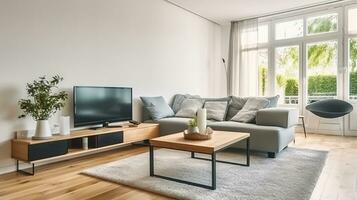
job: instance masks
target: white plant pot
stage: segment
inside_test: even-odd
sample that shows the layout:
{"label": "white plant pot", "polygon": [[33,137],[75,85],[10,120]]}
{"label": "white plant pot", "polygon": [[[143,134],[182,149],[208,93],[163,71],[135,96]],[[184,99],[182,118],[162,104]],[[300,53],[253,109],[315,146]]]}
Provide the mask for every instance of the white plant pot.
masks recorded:
{"label": "white plant pot", "polygon": [[52,137],[52,134],[49,121],[47,120],[38,120],[36,126],[35,136],[31,137],[34,139],[40,140],[49,139]]}

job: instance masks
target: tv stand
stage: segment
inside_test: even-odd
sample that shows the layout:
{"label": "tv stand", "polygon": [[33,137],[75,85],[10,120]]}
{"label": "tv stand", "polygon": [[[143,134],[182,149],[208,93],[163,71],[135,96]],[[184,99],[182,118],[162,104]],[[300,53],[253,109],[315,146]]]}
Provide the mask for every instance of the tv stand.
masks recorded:
{"label": "tv stand", "polygon": [[[85,129],[72,131],[70,135],[53,135],[51,139],[45,140],[19,139],[13,139],[11,143],[12,145],[12,158],[16,160],[17,171],[32,175],[35,175],[35,164],[46,162],[60,161],[74,158],[82,156],[101,152],[115,149],[134,143],[151,139],[159,136],[159,124],[143,123],[136,127],[129,127],[129,125],[125,125],[120,128],[107,128],[99,127],[94,130]],[[81,141],[85,136],[89,140],[96,141],[97,146],[91,147],[87,149],[69,145],[70,142]],[[24,162],[31,165],[31,171],[20,169],[19,162]],[[113,138],[122,138],[115,143],[111,143]]]}

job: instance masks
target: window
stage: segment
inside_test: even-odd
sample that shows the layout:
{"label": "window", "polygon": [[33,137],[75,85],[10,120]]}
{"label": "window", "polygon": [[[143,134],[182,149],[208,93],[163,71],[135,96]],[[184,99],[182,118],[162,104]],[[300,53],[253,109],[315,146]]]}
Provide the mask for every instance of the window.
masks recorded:
{"label": "window", "polygon": [[282,47],[275,48],[275,89],[276,93],[280,95],[282,101],[279,103],[292,104],[298,104],[299,84],[299,46],[286,46]]}
{"label": "window", "polygon": [[256,48],[257,43],[259,44],[268,43],[268,25],[259,25],[258,28],[254,27],[244,29],[242,32],[241,40],[242,46],[243,49],[252,48]]}
{"label": "window", "polygon": [[250,77],[258,77],[258,79],[253,80],[249,80],[241,84],[245,85],[241,92],[247,94],[251,93],[252,95],[267,96],[268,78],[268,50],[266,46],[269,41],[269,24],[259,24],[258,26],[254,26],[254,24],[244,24],[248,27],[242,30],[240,39],[241,43],[241,57],[240,66],[242,71],[246,75]]}
{"label": "window", "polygon": [[332,13],[334,14],[329,14],[320,16],[307,18],[307,26],[306,31],[307,29],[307,35],[321,34],[322,33],[336,32],[338,28],[338,14],[336,13]]}
{"label": "window", "polygon": [[349,52],[348,50],[349,56],[349,63],[350,81],[350,89],[349,93],[350,99],[354,99],[357,100],[357,38],[352,38],[350,39],[349,40]]}
{"label": "window", "polygon": [[258,42],[259,44],[268,43],[268,25],[266,24],[264,25],[259,25],[258,28]]}
{"label": "window", "polygon": [[290,21],[278,23],[275,26],[275,39],[278,40],[294,38],[303,36],[303,22],[302,18],[297,20]]}
{"label": "window", "polygon": [[311,43],[307,44],[307,63],[308,99],[308,103],[315,102],[324,99],[328,99],[333,98],[337,96],[337,62],[338,58],[337,49],[337,41],[322,41],[324,42]]}
{"label": "window", "polygon": [[357,20],[356,22],[357,16],[357,8],[355,7],[350,9],[349,9],[347,13],[348,17],[348,22],[347,33],[346,37],[348,38],[347,50],[348,56],[349,79],[349,98],[352,100],[357,100],[357,34]]}
{"label": "window", "polygon": [[258,82],[259,96],[265,96],[267,95],[268,77],[268,49],[260,49],[258,52]]}
{"label": "window", "polygon": [[352,33],[356,34],[357,32],[357,21],[356,23],[357,15],[357,8],[352,8],[354,9],[349,9],[348,12],[348,33]]}

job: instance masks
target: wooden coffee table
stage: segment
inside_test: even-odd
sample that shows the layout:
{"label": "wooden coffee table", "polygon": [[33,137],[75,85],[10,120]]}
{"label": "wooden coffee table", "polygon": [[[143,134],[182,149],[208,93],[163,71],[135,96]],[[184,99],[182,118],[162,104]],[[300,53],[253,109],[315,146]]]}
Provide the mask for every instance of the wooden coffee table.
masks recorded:
{"label": "wooden coffee table", "polygon": [[[249,133],[234,132],[220,131],[215,131],[212,136],[210,140],[197,141],[193,140],[187,140],[183,138],[183,132],[160,137],[152,139],[150,139],[150,176],[152,176],[182,183],[215,190],[216,188],[216,162],[231,164],[235,165],[248,166],[250,165],[249,139],[250,135]],[[211,161],[212,173],[212,185],[205,185],[188,181],[165,176],[158,175],[154,173],[154,147],[164,148],[191,152],[191,158]],[[246,164],[239,163],[226,161],[216,160],[216,153],[219,151],[231,146],[233,144],[243,140],[246,140]],[[211,159],[195,157],[195,153],[200,153],[207,154],[211,155]]]}

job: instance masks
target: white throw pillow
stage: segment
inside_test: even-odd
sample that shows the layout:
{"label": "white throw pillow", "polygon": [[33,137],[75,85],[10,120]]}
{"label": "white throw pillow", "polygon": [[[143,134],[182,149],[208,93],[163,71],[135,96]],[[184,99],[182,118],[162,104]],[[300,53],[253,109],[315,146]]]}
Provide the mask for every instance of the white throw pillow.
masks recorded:
{"label": "white throw pillow", "polygon": [[232,121],[242,122],[247,123],[252,122],[254,121],[256,116],[256,112],[261,109],[265,108],[269,105],[270,101],[265,98],[261,98],[257,97],[258,98],[249,98],[243,107],[231,120]]}
{"label": "white throw pillow", "polygon": [[228,101],[206,101],[204,105],[204,107],[207,111],[207,119],[210,120],[223,121],[225,118],[227,110]]}
{"label": "white throw pillow", "polygon": [[196,116],[198,109],[202,108],[204,101],[201,99],[185,99],[182,103],[180,109],[175,115],[177,117],[184,117],[191,118],[196,117]]}

